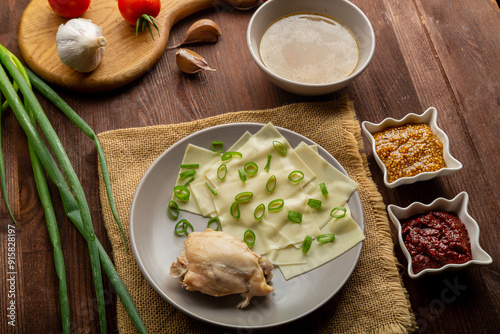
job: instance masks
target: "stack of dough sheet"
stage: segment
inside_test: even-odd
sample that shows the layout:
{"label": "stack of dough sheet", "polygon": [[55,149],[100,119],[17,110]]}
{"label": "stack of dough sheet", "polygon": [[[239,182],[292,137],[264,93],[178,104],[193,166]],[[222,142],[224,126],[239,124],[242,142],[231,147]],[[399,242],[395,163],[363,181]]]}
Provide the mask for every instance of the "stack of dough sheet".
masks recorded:
{"label": "stack of dough sheet", "polygon": [[[222,153],[216,153],[206,149],[188,144],[182,164],[199,164],[193,179],[188,185],[191,195],[189,201],[181,201],[173,195],[172,200],[176,202],[180,209],[206,217],[218,217],[223,231],[241,239],[249,228],[255,233],[255,244],[251,247],[253,251],[266,257],[279,267],[286,280],[314,269],[342,254],[364,239],[363,233],[351,216],[347,201],[358,186],[355,182],[325,161],[318,153],[316,147],[301,143],[294,149],[272,124],[268,124],[255,134],[246,133],[226,151],[240,152],[243,157],[235,156],[225,162],[221,160]],[[238,202],[239,218],[235,218],[231,211],[231,207],[237,195],[244,192],[250,192],[254,195],[248,201]],[[238,170],[243,171],[247,162],[254,162],[258,167],[257,173],[250,175],[246,174],[246,181],[242,181]],[[329,233],[335,234],[335,240],[327,243],[321,243],[316,240],[317,236]],[[302,221],[296,224],[288,219],[289,210],[302,213]],[[278,199],[283,201],[284,205],[280,210],[271,212],[268,207],[270,202]],[[310,249],[306,254],[302,250],[302,243],[308,234],[314,239]],[[346,214],[340,218],[334,218],[329,214],[335,207],[344,207]],[[260,220],[255,218],[254,211],[260,204],[264,204],[265,210]],[[309,199],[321,200],[321,208],[315,208],[308,206]],[[303,178],[298,182],[290,181],[289,174],[298,171],[292,179],[303,174]],[[218,173],[219,167],[224,164],[225,177]],[[322,182],[329,193],[324,196],[320,187]],[[183,185],[188,181],[179,177],[176,184]],[[276,179],[274,188],[268,182],[273,175]],[[264,169],[271,156],[268,170]],[[208,186],[215,190],[216,196]]]}

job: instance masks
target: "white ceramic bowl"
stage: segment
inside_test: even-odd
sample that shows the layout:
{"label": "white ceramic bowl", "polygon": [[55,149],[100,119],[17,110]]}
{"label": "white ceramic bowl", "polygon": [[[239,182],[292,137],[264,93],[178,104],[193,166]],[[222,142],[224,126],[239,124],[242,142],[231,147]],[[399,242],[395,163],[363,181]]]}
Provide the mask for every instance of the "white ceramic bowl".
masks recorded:
{"label": "white ceramic bowl", "polygon": [[[480,230],[476,221],[468,214],[467,209],[469,197],[466,192],[462,192],[451,200],[443,198],[438,198],[431,203],[427,205],[420,202],[415,202],[405,208],[390,204],[387,208],[388,214],[398,232],[398,238],[399,244],[407,260],[408,264],[407,269],[408,273],[411,278],[417,278],[424,275],[441,273],[450,270],[458,270],[473,265],[486,265],[492,263],[492,259],[489,254],[484,251],[479,244],[479,238]],[[404,244],[402,236],[401,220],[406,219],[419,214],[424,214],[430,211],[438,211],[436,210],[452,212],[455,212],[467,229],[470,240],[472,260],[462,264],[447,264],[440,268],[435,268],[425,269],[415,274],[412,267],[411,256]]]}
{"label": "white ceramic bowl", "polygon": [[[423,114],[419,115],[411,113],[406,115],[403,119],[397,120],[390,118],[385,118],[382,122],[377,124],[366,121],[362,122],[362,127],[363,131],[369,140],[372,146],[372,151],[376,161],[384,175],[384,183],[387,187],[392,188],[405,184],[411,184],[420,181],[428,180],[440,176],[448,175],[458,171],[462,168],[462,164],[450,154],[449,139],[445,132],[437,126],[437,110],[433,107],[429,107]],[[376,152],[375,147],[375,142],[373,134],[388,127],[401,126],[409,123],[428,124],[432,131],[443,144],[443,156],[447,167],[438,170],[433,172],[423,172],[411,177],[402,177],[392,182],[388,182],[386,167]]]}
{"label": "white ceramic bowl", "polygon": [[[271,81],[279,87],[290,92],[301,95],[322,95],[334,92],[348,85],[365,70],[371,60],[375,50],[375,35],[371,24],[366,16],[360,9],[350,2],[346,0],[327,1],[323,0],[270,0],[263,4],[253,15],[249,23],[247,34],[247,41],[250,52],[257,65],[268,77]],[[268,27],[277,20],[285,16],[297,13],[310,13],[323,15],[334,19],[338,21],[348,28],[355,36],[359,46],[360,56],[358,65],[350,76],[342,80],[325,84],[311,84],[301,83],[289,80],[275,74],[268,69],[262,62],[259,51],[261,38]]]}

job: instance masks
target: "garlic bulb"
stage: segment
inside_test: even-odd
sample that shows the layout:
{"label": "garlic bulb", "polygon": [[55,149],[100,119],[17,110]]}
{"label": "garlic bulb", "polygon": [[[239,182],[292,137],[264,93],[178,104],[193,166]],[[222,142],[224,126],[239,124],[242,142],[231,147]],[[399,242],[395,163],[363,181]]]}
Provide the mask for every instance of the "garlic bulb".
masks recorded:
{"label": "garlic bulb", "polygon": [[59,26],[56,36],[57,50],[60,60],[65,64],[80,72],[90,72],[96,68],[100,63],[105,51],[106,40],[102,35],[102,28],[93,23],[87,19],[78,18],[72,19]]}

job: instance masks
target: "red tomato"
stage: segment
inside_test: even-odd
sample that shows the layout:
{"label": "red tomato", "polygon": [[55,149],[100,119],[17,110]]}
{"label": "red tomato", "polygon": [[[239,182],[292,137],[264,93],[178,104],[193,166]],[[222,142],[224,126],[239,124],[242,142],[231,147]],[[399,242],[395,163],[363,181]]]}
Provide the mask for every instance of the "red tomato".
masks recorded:
{"label": "red tomato", "polygon": [[161,7],[161,0],[118,0],[118,7],[122,16],[126,21],[132,25],[136,25],[138,19],[144,14],[150,16],[154,18],[159,14]]}
{"label": "red tomato", "polygon": [[54,11],[57,14],[63,17],[68,18],[75,18],[81,16],[89,7],[91,0],[48,0],[50,6]]}

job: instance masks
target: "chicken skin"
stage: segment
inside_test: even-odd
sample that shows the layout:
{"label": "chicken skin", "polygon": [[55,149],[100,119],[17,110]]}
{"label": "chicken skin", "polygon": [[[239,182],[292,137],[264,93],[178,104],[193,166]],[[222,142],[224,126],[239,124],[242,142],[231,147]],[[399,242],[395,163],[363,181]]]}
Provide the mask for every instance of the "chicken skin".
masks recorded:
{"label": "chicken skin", "polygon": [[226,233],[208,228],[203,232],[193,232],[188,235],[188,239],[184,243],[186,248],[181,251],[181,256],[177,258],[177,262],[172,263],[170,270],[170,276],[180,279],[181,286],[190,291],[198,291],[216,297],[240,293],[243,299],[236,307],[243,308],[247,306],[253,296],[265,296],[275,289],[268,284],[272,277],[273,265],[269,260],[251,251],[244,242]]}

